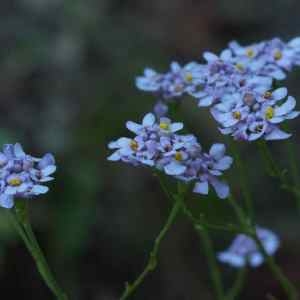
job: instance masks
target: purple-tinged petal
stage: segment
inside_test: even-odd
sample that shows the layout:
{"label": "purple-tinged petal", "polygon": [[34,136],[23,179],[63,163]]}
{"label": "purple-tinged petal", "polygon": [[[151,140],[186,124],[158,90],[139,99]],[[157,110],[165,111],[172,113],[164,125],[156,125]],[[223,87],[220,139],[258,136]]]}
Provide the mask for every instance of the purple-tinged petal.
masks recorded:
{"label": "purple-tinged petal", "polygon": [[0,206],[8,209],[12,208],[14,205],[14,201],[13,197],[5,194],[1,194],[0,197]]}
{"label": "purple-tinged petal", "polygon": [[209,154],[217,160],[221,159],[224,156],[225,152],[226,149],[224,144],[217,143],[212,145],[209,151]]}
{"label": "purple-tinged petal", "polygon": [[48,192],[49,188],[47,186],[39,185],[34,185],[31,191],[34,195],[44,194]]}
{"label": "purple-tinged petal", "polygon": [[175,162],[172,162],[170,163],[164,167],[166,174],[171,175],[180,175],[184,173],[187,167],[179,163]]}
{"label": "purple-tinged petal", "polygon": [[209,186],[207,181],[203,181],[205,182],[196,182],[194,187],[193,192],[201,194],[207,195],[209,191]]}
{"label": "purple-tinged petal", "polygon": [[229,188],[228,184],[217,179],[214,179],[210,181],[211,184],[214,188],[219,198],[224,199],[228,197],[229,195]]}
{"label": "purple-tinged petal", "polygon": [[152,126],[155,122],[155,118],[154,114],[150,113],[149,113],[144,116],[146,117],[144,117],[142,122],[143,126]]}
{"label": "purple-tinged petal", "polygon": [[286,114],[290,112],[294,109],[296,105],[296,101],[294,97],[290,96],[289,96],[286,102],[285,102],[280,106],[275,108],[275,115],[277,116],[281,116]]}
{"label": "purple-tinged petal", "polygon": [[143,127],[143,126],[137,123],[131,121],[127,121],[126,124],[127,129],[136,134],[140,133],[139,132]]}
{"label": "purple-tinged petal", "polygon": [[281,140],[289,138],[292,135],[283,131],[278,128],[274,128],[271,132],[265,135],[265,140]]}

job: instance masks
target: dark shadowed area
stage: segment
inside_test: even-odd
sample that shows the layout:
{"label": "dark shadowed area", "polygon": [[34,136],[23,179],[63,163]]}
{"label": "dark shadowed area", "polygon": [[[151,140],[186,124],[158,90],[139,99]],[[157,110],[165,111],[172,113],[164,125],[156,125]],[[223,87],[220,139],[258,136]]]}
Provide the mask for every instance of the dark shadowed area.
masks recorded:
{"label": "dark shadowed area", "polygon": [[[136,89],[135,78],[147,66],[164,72],[173,60],[183,63],[201,58],[202,51],[210,50],[218,53],[233,39],[246,44],[278,36],[286,41],[300,34],[300,2],[295,0],[251,1],[225,0],[200,1],[190,0],[127,0],[71,0],[15,0],[1,2],[0,35],[0,110],[1,114],[0,143],[21,143],[27,152],[37,156],[50,151],[57,157],[58,172],[49,193],[29,202],[33,226],[55,274],[72,299],[117,300],[122,292],[126,281],[132,281],[143,269],[154,240],[167,216],[170,206],[150,169],[135,168],[121,163],[107,162],[109,141],[128,134],[124,124],[128,120],[140,121],[145,113],[151,110],[156,99]],[[161,245],[158,266],[132,298],[147,300],[175,300],[214,299],[206,261],[201,244],[191,226],[184,218],[180,217]],[[279,182],[266,175],[257,148],[254,144],[239,143],[254,198],[258,223],[279,233],[282,243],[275,258],[290,279],[300,286],[300,263],[297,258],[300,250],[299,231],[299,215],[294,197],[281,190]],[[0,215],[0,277],[1,297],[9,299],[54,299],[39,276],[33,262],[1,208]],[[214,142],[226,142],[206,109],[198,109],[195,100],[187,98],[182,102],[177,119],[185,122],[206,150]],[[240,299],[267,299],[268,293],[283,300],[286,296],[265,265],[249,272],[245,288]],[[212,192],[208,197],[191,195],[187,201],[196,214],[203,213],[209,222],[225,221],[235,222],[226,201],[218,200]],[[289,171],[287,142],[272,142],[271,149],[278,163]],[[295,70],[286,82],[292,95],[300,98],[300,71]],[[222,251],[233,237],[231,233],[213,232],[216,251]],[[237,196],[241,195],[238,172],[234,166],[229,173],[229,181]],[[229,287],[236,274],[234,269],[222,265],[224,284]],[[289,123],[294,133],[292,140],[299,145],[300,120],[295,120]]]}

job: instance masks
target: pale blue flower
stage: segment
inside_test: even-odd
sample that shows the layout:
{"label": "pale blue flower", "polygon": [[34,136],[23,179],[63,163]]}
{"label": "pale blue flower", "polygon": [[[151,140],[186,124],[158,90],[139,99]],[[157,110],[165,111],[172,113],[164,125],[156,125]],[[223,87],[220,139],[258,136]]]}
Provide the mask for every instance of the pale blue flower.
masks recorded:
{"label": "pale blue flower", "polygon": [[48,193],[49,188],[43,184],[54,179],[51,175],[56,171],[55,159],[54,159],[53,155],[49,154],[44,155],[41,159],[25,154],[20,144],[14,144],[16,145],[9,144],[3,145],[3,150],[0,154],[0,206],[7,208],[12,208],[14,205],[14,198],[30,198],[38,195]]}
{"label": "pale blue flower", "polygon": [[[257,246],[255,241],[250,237],[244,234],[239,234],[233,241],[231,245],[226,251],[220,252],[217,256],[220,262],[225,263],[231,266],[236,268],[240,268],[248,265],[252,267],[257,267],[263,264],[264,260],[264,256],[259,250]],[[280,241],[277,235],[270,230],[260,227],[256,227],[256,232],[258,237],[262,243],[264,248],[268,255],[273,256],[278,249],[280,245]]]}
{"label": "pale blue flower", "polygon": [[137,136],[131,138],[123,137],[113,142],[109,143],[108,147],[114,151],[107,159],[111,161],[122,161],[137,166],[147,166],[153,167],[167,174],[185,182],[194,181],[195,185],[194,192],[207,195],[209,183],[213,186],[218,196],[223,199],[227,197],[229,193],[229,186],[218,178],[232,165],[232,158],[225,155],[225,146],[221,144],[214,144],[211,148],[209,153],[203,152],[201,147],[194,135],[182,135],[177,133],[183,128],[183,124],[179,122],[173,122],[169,119],[164,117],[157,120],[154,115],[150,113],[143,118],[142,124],[135,123],[130,121],[126,123],[127,128]]}

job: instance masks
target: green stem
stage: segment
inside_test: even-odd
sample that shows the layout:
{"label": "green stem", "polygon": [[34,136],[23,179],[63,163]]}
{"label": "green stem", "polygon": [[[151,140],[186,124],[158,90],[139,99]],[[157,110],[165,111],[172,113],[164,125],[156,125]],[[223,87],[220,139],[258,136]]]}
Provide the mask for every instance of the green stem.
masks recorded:
{"label": "green stem", "polygon": [[65,293],[61,289],[57,283],[49,267],[45,257],[42,251],[32,230],[31,225],[29,220],[28,211],[27,205],[24,205],[24,203],[18,202],[16,205],[15,212],[10,212],[11,219],[17,231],[24,242],[28,250],[32,256],[36,264],[38,270],[45,283],[53,293],[57,299],[62,300],[66,300],[68,299]]}
{"label": "green stem", "polygon": [[244,229],[244,233],[245,233],[254,239],[259,249],[264,257],[267,264],[269,268],[277,280],[285,291],[287,295],[289,300],[297,300],[298,298],[296,289],[286,276],[285,276],[283,272],[280,268],[275,262],[272,256],[267,253],[261,241],[257,235],[255,226],[246,222],[245,214],[240,206],[236,202],[233,196],[229,197],[229,202],[232,206],[235,211],[241,225]]}
{"label": "green stem", "polygon": [[229,291],[228,291],[226,296],[226,300],[233,300],[237,299],[238,295],[241,293],[243,286],[244,285],[247,273],[247,269],[248,268],[244,267],[240,269],[239,269],[235,280],[233,285]]}
{"label": "green stem", "polygon": [[246,207],[248,214],[250,220],[253,220],[254,216],[254,212],[251,194],[249,187],[248,189],[247,178],[248,174],[247,173],[246,167],[242,159],[238,148],[235,143],[230,140],[230,147],[232,150],[233,155],[235,164],[237,165],[240,182],[243,198],[244,198]]}
{"label": "green stem", "polygon": [[177,216],[180,211],[181,206],[181,202],[184,200],[179,196],[174,195],[175,201],[172,208],[167,220],[164,226],[155,240],[154,245],[154,246],[151,252],[146,266],[142,272],[132,284],[128,284],[127,283],[126,288],[121,297],[120,300],[124,300],[131,296],[136,290],[143,282],[146,276],[151,272],[155,270],[157,263],[157,257],[160,245],[166,234],[169,230],[171,226],[174,222]]}
{"label": "green stem", "polygon": [[294,192],[297,202],[297,207],[299,214],[300,212],[300,178],[298,166],[299,161],[297,155],[296,156],[295,146],[293,142],[289,139],[287,142],[288,155],[293,179],[296,193]]}
{"label": "green stem", "polygon": [[281,188],[286,190],[292,193],[295,197],[297,201],[297,208],[300,214],[300,179],[297,166],[297,161],[292,141],[288,141],[288,154],[290,161],[290,165],[292,172],[294,184],[291,186],[290,181],[287,177],[283,169],[282,171],[274,159],[272,154],[266,142],[265,141],[261,141],[258,143],[261,156],[265,164],[267,172],[270,176],[278,179],[281,184]]}
{"label": "green stem", "polygon": [[273,273],[274,275],[285,291],[287,295],[289,300],[295,300],[299,299],[297,290],[275,262],[273,257],[269,255],[268,254],[265,249],[263,244],[257,235],[255,231],[252,235],[252,237],[255,241],[259,249],[263,255],[270,269]]}
{"label": "green stem", "polygon": [[213,247],[212,241],[207,230],[205,228],[198,225],[193,226],[200,236],[201,239],[204,247],[205,254],[207,258],[208,262],[208,266],[209,266],[212,283],[214,287],[216,298],[216,299],[221,300],[225,299],[224,298],[224,289],[223,287],[221,274],[216,261],[214,248]]}

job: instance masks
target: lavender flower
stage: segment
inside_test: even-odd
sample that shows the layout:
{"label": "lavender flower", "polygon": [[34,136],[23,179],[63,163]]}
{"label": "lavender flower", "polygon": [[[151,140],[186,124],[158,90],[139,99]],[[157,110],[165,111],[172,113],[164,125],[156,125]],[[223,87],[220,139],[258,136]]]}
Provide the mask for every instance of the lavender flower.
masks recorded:
{"label": "lavender flower", "polygon": [[24,152],[21,145],[17,143],[16,145],[8,144],[4,145],[2,152],[0,152],[0,206],[7,208],[12,208],[14,205],[14,200],[16,197],[23,198],[30,198],[38,195],[48,193],[49,188],[43,184],[54,179],[51,175],[56,171],[55,160],[52,154],[45,154],[41,159],[29,155]]}
{"label": "lavender flower", "polygon": [[294,110],[296,103],[295,99],[290,96],[285,100],[287,93],[287,88],[280,88],[273,91],[274,92],[268,91],[263,93],[246,91],[241,94],[234,94],[230,97],[223,97],[221,102],[215,105],[211,110],[211,112],[216,121],[222,126],[220,129],[223,134],[230,134],[236,139],[240,139],[249,141],[253,141],[262,138],[269,140],[277,140],[289,138],[290,134],[286,133],[279,128],[278,124],[286,120],[292,119],[299,116],[299,112]]}
{"label": "lavender flower", "polygon": [[294,110],[295,100],[289,96],[283,105],[288,91],[284,88],[273,90],[273,79],[280,80],[285,78],[287,72],[291,71],[294,66],[300,65],[300,36],[286,43],[277,38],[243,47],[234,41],[230,43],[228,48],[222,51],[220,55],[209,52],[204,52],[203,56],[206,62],[204,65],[196,62],[189,63],[182,67],[177,63],[172,63],[169,72],[160,74],[152,70],[146,69],[144,76],[138,77],[136,83],[139,89],[152,92],[162,100],[155,107],[155,111],[158,116],[165,115],[167,111],[166,106],[169,99],[176,99],[187,94],[195,98],[199,107],[211,107],[210,111],[215,119],[220,125],[220,131],[224,134],[229,134],[238,140],[254,141],[261,138],[267,140],[277,140],[289,138],[290,134],[280,130],[279,123],[295,118],[300,114]]}
{"label": "lavender flower", "polygon": [[[218,253],[217,257],[221,262],[226,263],[234,267],[238,268],[243,267],[248,264],[252,267],[258,267],[264,262],[264,258],[261,252],[259,251],[255,242],[252,238],[244,234],[239,234],[234,240],[231,245],[228,249],[222,252]],[[276,234],[269,230],[260,227],[256,227],[256,231],[258,237],[262,243],[265,250],[269,255],[274,255],[279,247],[280,243],[279,239]]]}
{"label": "lavender flower", "polygon": [[227,184],[219,179],[225,170],[229,169],[232,163],[232,158],[225,155],[225,146],[222,144],[214,144],[208,153],[204,153],[199,143],[194,135],[183,135],[176,133],[183,128],[183,124],[178,122],[172,123],[170,119],[163,117],[157,121],[153,114],[149,113],[142,119],[142,125],[131,121],[126,122],[127,128],[137,136],[130,138],[123,137],[113,142],[109,143],[108,147],[114,151],[107,159],[111,161],[122,161],[136,166],[140,166],[144,165],[152,167],[164,172],[169,175],[185,182],[193,181],[196,182],[194,192],[207,195],[210,183],[220,198],[226,198],[229,194],[229,188]]}

